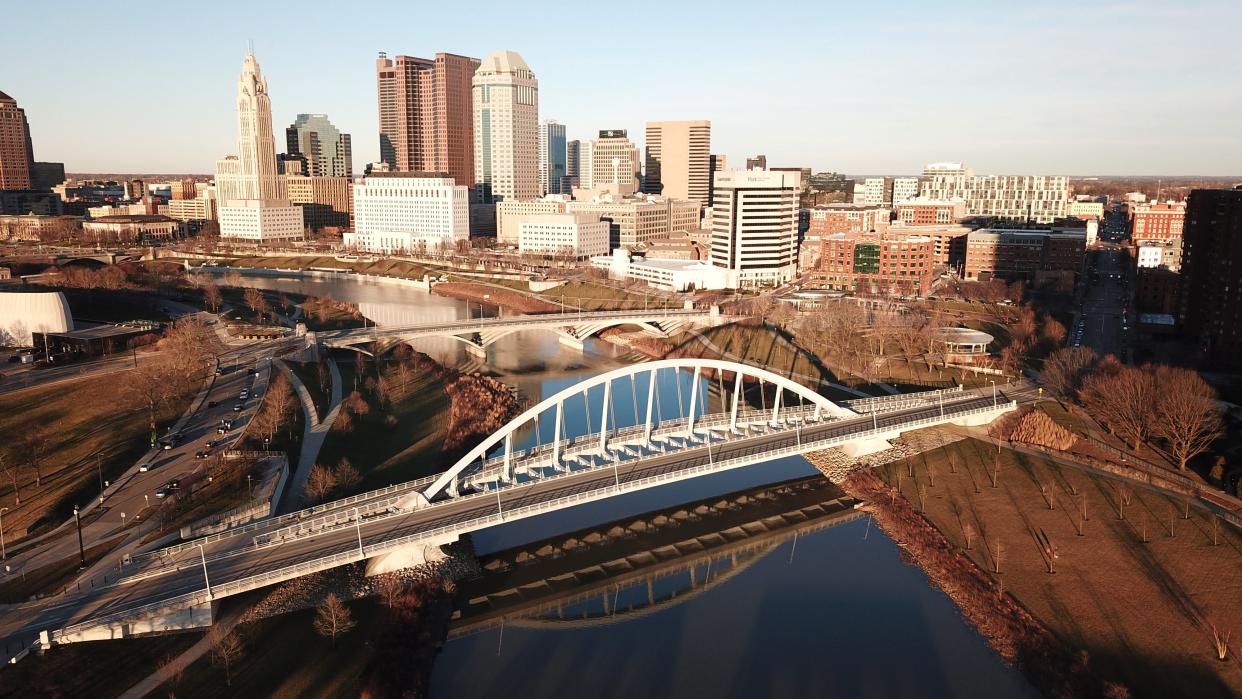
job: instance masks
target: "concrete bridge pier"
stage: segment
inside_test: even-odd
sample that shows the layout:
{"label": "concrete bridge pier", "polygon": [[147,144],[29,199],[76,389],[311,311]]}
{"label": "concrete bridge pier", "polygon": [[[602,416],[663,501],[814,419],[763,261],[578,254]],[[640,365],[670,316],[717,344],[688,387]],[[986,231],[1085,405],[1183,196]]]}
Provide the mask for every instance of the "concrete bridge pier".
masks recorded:
{"label": "concrete bridge pier", "polygon": [[474,342],[466,342],[465,345],[467,352],[471,355],[482,360],[486,360],[486,348]]}
{"label": "concrete bridge pier", "polygon": [[577,350],[581,352],[586,349],[582,340],[568,333],[558,333],[558,340],[560,344]]}
{"label": "concrete bridge pier", "polygon": [[442,550],[441,546],[457,541],[458,535],[448,534],[412,542],[397,549],[368,559],[366,569],[366,576],[373,576],[419,566],[444,560],[448,557]]}

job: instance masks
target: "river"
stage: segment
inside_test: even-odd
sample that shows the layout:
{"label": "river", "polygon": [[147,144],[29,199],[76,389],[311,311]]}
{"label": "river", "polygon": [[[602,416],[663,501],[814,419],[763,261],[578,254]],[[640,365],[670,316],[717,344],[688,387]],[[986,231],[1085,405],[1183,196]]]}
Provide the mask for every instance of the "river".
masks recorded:
{"label": "river", "polygon": [[[557,696],[628,697],[801,696],[1038,697],[1021,675],[1001,660],[922,571],[904,561],[896,544],[863,518],[801,535],[762,552],[684,601],[600,625],[523,624],[489,629],[450,639],[436,660],[430,687],[432,697]],[[482,556],[598,524],[816,473],[802,457],[792,457],[633,493],[478,532],[473,535],[476,552]],[[560,345],[551,333],[531,332],[511,335],[490,348],[484,364],[460,351],[452,340],[419,348],[447,363],[486,370],[517,386],[536,401],[623,361],[609,343],[589,342],[585,353]],[[246,278],[257,287],[335,298],[360,304],[365,315],[380,322],[419,322],[497,313],[495,309],[403,287],[342,280],[262,278]],[[658,393],[665,418],[685,412],[692,378],[671,373],[660,377]],[[602,390],[582,398],[581,409],[566,409],[566,429],[573,434],[585,432],[602,404]],[[613,395],[615,426],[632,425],[639,412],[636,401],[622,388]],[[634,590],[617,587],[614,608],[642,606]],[[710,382],[703,381],[702,393],[716,399]],[[528,444],[536,438],[532,429],[518,440]]]}

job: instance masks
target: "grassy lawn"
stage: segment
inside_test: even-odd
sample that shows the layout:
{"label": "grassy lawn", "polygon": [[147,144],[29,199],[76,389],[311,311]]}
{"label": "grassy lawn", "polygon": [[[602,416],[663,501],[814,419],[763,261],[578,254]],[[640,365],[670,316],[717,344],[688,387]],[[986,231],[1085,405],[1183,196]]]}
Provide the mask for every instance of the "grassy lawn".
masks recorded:
{"label": "grassy lawn", "polygon": [[538,294],[551,301],[560,302],[563,296],[565,304],[578,305],[587,310],[632,309],[668,307],[681,308],[682,302],[665,299],[659,296],[627,291],[595,283],[580,281],[571,281]]}
{"label": "grassy lawn", "polygon": [[306,269],[310,268],[346,270],[369,274],[418,279],[436,270],[432,267],[402,260],[382,259],[369,262],[361,260],[341,261],[332,256],[294,256],[266,257],[239,257],[229,261],[219,261],[233,266],[272,269]]}
{"label": "grassy lawn", "polygon": [[177,655],[195,643],[202,636],[199,632],[117,640],[76,643],[56,648],[46,654],[32,654],[17,664],[0,670],[0,698],[17,697],[89,697],[101,699],[116,697],[155,670],[163,659]]}
{"label": "grassy lawn", "polygon": [[[966,440],[877,470],[889,484],[899,484],[903,495],[918,507],[920,491],[925,493],[926,517],[955,545],[964,549],[967,524],[977,533],[967,555],[1071,647],[1087,651],[1092,669],[1129,687],[1134,696],[1235,696],[1242,691],[1242,668],[1235,659],[1225,664],[1216,659],[1209,622],[1236,631],[1242,610],[1242,533],[1221,522],[1215,546],[1213,516],[1192,506],[1187,520],[1181,501],[1043,459],[995,447],[977,440]],[[1055,551],[1054,574],[1047,573],[1044,541],[1051,541]],[[991,470],[999,459],[998,488],[991,487]],[[999,546],[1001,573],[993,573]],[[1122,517],[1122,499],[1132,498]],[[1085,497],[1087,520],[1080,520]]]}
{"label": "grassy lawn", "polygon": [[365,415],[355,416],[353,432],[332,431],[321,449],[319,463],[335,466],[342,458],[347,458],[361,473],[362,481],[356,490],[363,491],[425,476],[442,470],[441,451],[448,423],[449,401],[438,378],[425,372],[410,371],[404,382],[396,370],[394,362],[383,362],[382,373],[388,386],[388,401],[383,401],[365,386],[367,378],[378,378],[374,365],[369,360],[359,375],[352,360],[339,363],[346,397],[355,389],[355,376],[359,392],[367,402],[369,410]]}
{"label": "grassy lawn", "polygon": [[[58,383],[50,386],[4,395],[4,410],[0,411],[0,430],[12,461],[18,461],[16,475],[22,502],[17,505],[9,475],[0,471],[0,502],[11,510],[4,515],[5,535],[10,548],[32,528],[57,524],[71,513],[72,506],[98,494],[101,471],[103,480],[114,480],[150,447],[146,411],[120,400],[115,386],[127,375],[123,373]],[[36,485],[36,472],[20,462],[23,454],[19,439],[37,430],[47,437],[46,453],[42,461],[42,484]],[[159,428],[161,432],[185,411],[201,384],[197,383],[160,413]]]}

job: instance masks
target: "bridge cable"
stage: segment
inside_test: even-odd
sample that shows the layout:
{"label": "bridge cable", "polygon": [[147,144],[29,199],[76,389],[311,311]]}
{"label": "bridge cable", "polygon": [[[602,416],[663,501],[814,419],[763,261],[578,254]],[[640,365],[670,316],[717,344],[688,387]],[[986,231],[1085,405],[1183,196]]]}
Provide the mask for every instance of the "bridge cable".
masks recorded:
{"label": "bridge cable", "polygon": [[680,379],[681,375],[680,369],[674,368],[673,370],[676,383],[678,398],[678,418],[685,418],[685,408],[683,402],[683,396],[682,387]]}
{"label": "bridge cable", "polygon": [[633,424],[636,428],[639,424],[637,404],[636,393],[636,387],[635,374],[630,372],[629,377],[631,385],[631,395],[634,414],[634,420]]}

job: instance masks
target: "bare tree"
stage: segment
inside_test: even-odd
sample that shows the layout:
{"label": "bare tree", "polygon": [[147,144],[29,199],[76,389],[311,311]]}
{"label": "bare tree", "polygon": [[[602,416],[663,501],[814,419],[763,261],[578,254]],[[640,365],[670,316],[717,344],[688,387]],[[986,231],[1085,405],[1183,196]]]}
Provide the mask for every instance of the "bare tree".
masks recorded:
{"label": "bare tree", "polygon": [[211,655],[213,663],[224,668],[226,673],[226,686],[231,686],[231,667],[245,652],[244,644],[238,635],[232,632],[225,632],[218,626],[213,628],[209,635],[211,642]]}
{"label": "bare tree", "polygon": [[269,309],[269,305],[265,296],[259,289],[252,287],[247,287],[244,292],[244,300],[248,307],[252,309],[257,314],[259,322],[262,322]]}
{"label": "bare tree", "polygon": [[333,471],[333,477],[337,485],[342,489],[346,491],[350,491],[359,485],[362,480],[362,476],[356,467],[352,465],[348,458],[342,458]]}
{"label": "bare tree", "polygon": [[13,488],[15,499],[15,506],[20,506],[21,502],[19,484],[17,480],[17,465],[14,459],[6,449],[0,449],[0,470],[3,470],[6,476],[10,481]]}
{"label": "bare tree", "polygon": [[1064,400],[1073,399],[1081,387],[1085,376],[1098,362],[1098,358],[1094,351],[1085,347],[1075,347],[1056,350],[1045,360],[1041,376],[1041,381],[1053,395]]}
{"label": "bare tree", "polygon": [[202,287],[205,303],[211,308],[213,312],[218,312],[223,300],[222,293],[217,285],[213,282],[207,282]]}
{"label": "bare tree", "polygon": [[315,618],[313,624],[315,630],[322,636],[331,638],[334,647],[336,637],[351,630],[356,624],[349,609],[335,593],[329,593],[321,604],[317,606]]}
{"label": "bare tree", "polygon": [[332,469],[321,464],[316,464],[309,473],[305,486],[305,493],[308,500],[314,503],[322,502],[338,486]]}
{"label": "bare tree", "polygon": [[390,608],[394,607],[400,595],[403,593],[405,586],[397,574],[391,573],[379,576],[376,580],[376,588],[382,603],[385,606]]}
{"label": "bare tree", "polygon": [[41,468],[45,457],[49,449],[49,442],[46,432],[40,428],[36,427],[28,430],[20,440],[20,448],[26,464],[36,473],[36,487],[41,487]]}
{"label": "bare tree", "polygon": [[1213,645],[1219,660],[1223,661],[1228,658],[1230,638],[1231,638],[1231,631],[1220,629],[1214,622],[1209,622],[1213,638]]}
{"label": "bare tree", "polygon": [[1165,440],[1171,452],[1178,462],[1179,470],[1185,471],[1188,462],[1196,456],[1208,450],[1215,441],[1224,435],[1223,422],[1216,404],[1216,392],[1193,370],[1161,366],[1156,372],[1155,421],[1154,432]]}
{"label": "bare tree", "polygon": [[289,424],[292,411],[297,401],[291,383],[283,372],[281,373],[277,374],[264,397],[265,410],[271,412],[271,419],[273,423],[269,438],[281,427]]}
{"label": "bare tree", "polygon": [[1127,441],[1131,448],[1137,450],[1150,435],[1153,427],[1153,408],[1155,400],[1155,388],[1154,373],[1149,366],[1140,368],[1125,366],[1114,372],[1104,373],[1097,372],[1085,381],[1082,391],[1083,401],[1094,417],[1098,419],[1109,429]]}
{"label": "bare tree", "polygon": [[153,432],[156,428],[159,411],[178,393],[182,376],[168,359],[163,359],[141,364],[137,367],[126,372],[119,385],[119,392],[121,397],[146,409],[148,413],[149,427]]}

